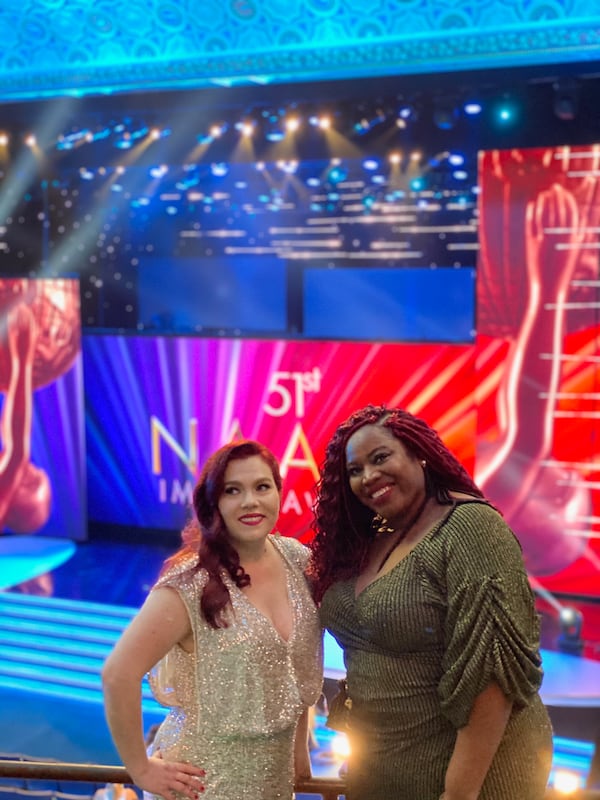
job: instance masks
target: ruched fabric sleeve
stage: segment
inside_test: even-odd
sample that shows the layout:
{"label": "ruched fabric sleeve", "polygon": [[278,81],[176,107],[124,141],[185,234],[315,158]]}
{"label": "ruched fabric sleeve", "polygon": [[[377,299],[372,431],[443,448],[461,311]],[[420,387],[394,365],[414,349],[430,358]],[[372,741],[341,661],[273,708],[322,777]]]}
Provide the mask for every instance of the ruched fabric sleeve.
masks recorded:
{"label": "ruched fabric sleeve", "polygon": [[444,546],[439,553],[444,562],[447,611],[445,627],[445,653],[443,659],[443,675],[438,688],[442,711],[457,729],[467,723],[475,698],[492,682],[497,683],[505,695],[518,707],[524,707],[539,688],[543,675],[539,650],[539,621],[524,565],[519,543],[500,515],[489,506],[479,503],[467,503],[457,507],[440,533]]}

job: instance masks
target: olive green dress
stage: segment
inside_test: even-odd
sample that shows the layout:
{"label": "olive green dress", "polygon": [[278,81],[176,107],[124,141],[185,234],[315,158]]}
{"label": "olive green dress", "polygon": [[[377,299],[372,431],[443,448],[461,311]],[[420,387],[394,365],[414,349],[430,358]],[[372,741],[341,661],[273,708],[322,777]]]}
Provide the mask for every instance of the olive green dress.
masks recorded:
{"label": "olive green dress", "polygon": [[457,730],[466,724],[476,696],[493,680],[514,703],[510,719],[478,800],[542,800],[553,756],[551,723],[538,693],[542,678],[539,648],[539,623],[518,542],[499,514],[485,502],[457,502],[445,520],[437,524],[402,561],[355,596],[355,580],[336,583],[326,592],[321,608],[321,620],[344,650],[351,709],[350,716],[352,755],[348,765],[347,800],[438,800],[443,791],[446,768],[454,747]]}

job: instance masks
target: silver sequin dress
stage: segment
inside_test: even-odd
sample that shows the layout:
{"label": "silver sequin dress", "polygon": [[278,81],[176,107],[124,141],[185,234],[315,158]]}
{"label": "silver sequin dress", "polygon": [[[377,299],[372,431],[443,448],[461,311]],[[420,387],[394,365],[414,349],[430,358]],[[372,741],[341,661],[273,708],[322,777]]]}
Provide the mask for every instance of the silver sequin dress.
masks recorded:
{"label": "silver sequin dress", "polygon": [[148,675],[156,700],[172,708],[155,735],[153,750],[159,750],[164,758],[194,763],[206,770],[204,800],[290,800],[293,794],[293,749],[295,728],[301,712],[318,700],[322,687],[322,633],[317,613],[304,576],[309,551],[296,539],[273,535],[271,539],[286,564],[288,592],[294,612],[293,632],[287,642],[227,576],[226,580],[231,598],[227,628],[212,629],[200,615],[199,602],[207,577],[206,571],[189,572],[189,562],[177,565],[159,579],[155,587],[170,586],[178,592],[190,614],[196,650],[191,654],[176,645]]}

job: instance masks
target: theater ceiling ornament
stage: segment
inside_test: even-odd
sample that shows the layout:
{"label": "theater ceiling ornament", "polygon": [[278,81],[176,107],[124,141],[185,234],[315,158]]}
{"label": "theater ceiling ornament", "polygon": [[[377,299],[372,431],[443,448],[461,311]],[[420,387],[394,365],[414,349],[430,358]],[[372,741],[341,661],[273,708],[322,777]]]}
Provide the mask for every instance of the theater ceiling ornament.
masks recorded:
{"label": "theater ceiling ornament", "polygon": [[490,0],[484,4],[446,0],[187,0],[134,0],[120,5],[106,0],[29,0],[3,3],[0,9],[0,101],[32,99],[69,94],[77,95],[137,90],[262,84],[536,65],[582,62],[582,71],[600,55],[600,16],[595,3],[577,0],[566,3],[555,0]]}

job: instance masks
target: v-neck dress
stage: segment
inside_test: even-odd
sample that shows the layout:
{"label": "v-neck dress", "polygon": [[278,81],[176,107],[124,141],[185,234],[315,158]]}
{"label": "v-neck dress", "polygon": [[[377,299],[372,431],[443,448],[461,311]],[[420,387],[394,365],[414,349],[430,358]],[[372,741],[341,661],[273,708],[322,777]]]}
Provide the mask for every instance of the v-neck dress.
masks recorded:
{"label": "v-neck dress", "polygon": [[343,649],[352,708],[350,718],[352,755],[348,765],[347,800],[438,800],[444,789],[445,773],[459,729],[467,723],[475,698],[493,680],[514,703],[510,719],[478,800],[542,800],[551,764],[552,732],[549,718],[538,693],[543,675],[539,650],[539,622],[517,539],[494,508],[482,502],[457,502],[445,519],[432,528],[406,557],[356,595],[356,579],[336,583],[326,591],[321,607],[321,620]]}
{"label": "v-neck dress", "polygon": [[296,724],[303,710],[317,701],[322,688],[322,633],[317,612],[304,575],[309,550],[295,539],[274,535],[270,538],[286,565],[288,595],[293,611],[293,629],[288,640],[284,640],[267,617],[258,610],[227,576],[231,605],[227,612],[228,628],[212,629],[200,614],[200,597],[207,580],[206,571],[190,572],[190,563],[177,565],[160,578],[155,587],[170,586],[178,592],[188,610],[194,637],[194,651],[190,653],[176,645],[154,668],[148,678],[156,700],[172,708],[154,738],[153,751],[159,750],[164,758],[194,763],[206,770],[205,789],[201,796],[206,800],[291,800],[293,792],[293,747]]}

